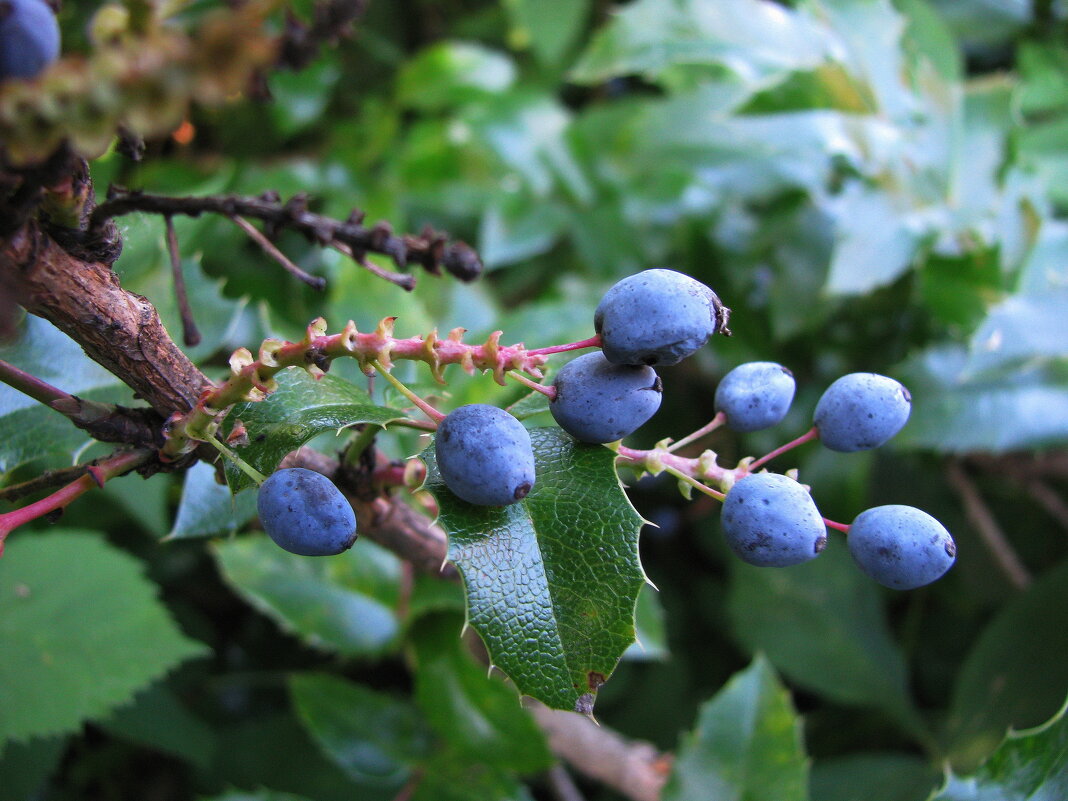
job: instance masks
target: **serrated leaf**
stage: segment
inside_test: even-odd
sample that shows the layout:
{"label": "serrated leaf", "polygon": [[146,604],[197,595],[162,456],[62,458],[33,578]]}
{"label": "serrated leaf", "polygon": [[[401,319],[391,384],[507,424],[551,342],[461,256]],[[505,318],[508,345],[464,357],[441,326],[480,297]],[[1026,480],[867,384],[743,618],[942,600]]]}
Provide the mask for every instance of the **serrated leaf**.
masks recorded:
{"label": "serrated leaf", "polygon": [[293,702],[303,724],[325,753],[349,776],[362,784],[386,787],[399,787],[408,777],[413,767],[426,750],[427,734],[414,708],[405,702],[331,675],[298,674],[291,677],[290,686]]}
{"label": "serrated leaf", "polygon": [[530,431],[536,462],[536,484],[524,500],[506,507],[479,507],[461,501],[446,488],[438,472],[432,446],[422,454],[428,468],[426,487],[436,496],[440,509],[439,522],[449,535],[448,556],[462,574],[467,595],[468,621],[486,643],[492,662],[510,677],[520,692],[558,709],[591,708],[597,690],[613,670],[623,652],[635,640],[634,607],[644,576],[636,547],[642,522],[624,493],[614,470],[614,454],[604,447],[578,443],[558,428],[537,428]]}
{"label": "serrated leaf", "polygon": [[1068,707],[1062,706],[1061,710],[1048,722],[1034,729],[1009,733],[1008,737],[974,775],[962,777],[951,774],[947,777],[946,786],[930,801],[1061,801],[1068,797]]}
{"label": "serrated leaf", "polygon": [[204,462],[198,462],[186,472],[176,516],[168,538],[177,539],[212,536],[223,533],[233,533],[256,515],[256,490],[248,490],[233,496],[227,486],[217,483],[215,468]]}
{"label": "serrated leaf", "polygon": [[410,634],[416,667],[416,698],[430,725],[458,759],[527,774],[549,769],[553,761],[543,734],[527,711],[521,707],[514,691],[488,675],[484,667],[475,663],[460,636],[463,620],[457,615],[433,615],[418,622]]}
{"label": "serrated leaf", "polygon": [[397,557],[373,543],[363,540],[344,553],[330,557],[310,558],[287,553],[264,536],[248,536],[216,544],[215,553],[225,579],[255,607],[312,646],[351,655],[378,655],[394,647],[400,630],[396,614],[400,568]]}
{"label": "serrated leaf", "polygon": [[782,569],[758,568],[733,559],[728,609],[735,637],[752,652],[765,652],[773,664],[793,681],[841,702],[881,708],[913,730],[923,729],[906,687],[905,661],[889,633],[877,586],[856,568],[842,542],[833,537],[820,557],[804,564]]}
{"label": "serrated leaf", "polygon": [[135,692],[182,661],[205,653],[202,645],[184,637],[156,599],[156,588],[142,576],[142,564],[87,532],[63,531],[45,535],[33,533],[12,538],[0,563],[0,640],[3,644],[3,657],[0,661],[0,742],[73,731],[86,719],[97,718],[130,698]]}
{"label": "serrated leaf", "polygon": [[[303,370],[292,367],[278,374],[278,389],[261,402],[246,403],[235,406],[227,419],[232,422],[241,419],[248,431],[251,443],[237,450],[240,457],[265,475],[273,472],[284,456],[320,434],[360,423],[383,425],[405,417],[399,411],[374,404],[365,391],[345,381],[328,375],[316,380]],[[234,493],[254,485],[251,479],[230,463],[226,465],[226,478]]]}
{"label": "serrated leaf", "polygon": [[1068,663],[1064,658],[1064,637],[1068,627],[1068,564],[1062,564],[1033,583],[1026,592],[1011,600],[984,630],[963,664],[954,690],[947,727],[950,757],[954,766],[961,770],[971,770],[1000,743],[1008,729],[1035,725],[1048,717],[1062,702],[1068,682]]}
{"label": "serrated leaf", "polygon": [[800,720],[785,689],[766,660],[758,655],[750,667],[738,674],[711,700],[702,707],[695,729],[681,743],[671,776],[663,791],[663,801],[807,801],[808,761],[802,744]]}

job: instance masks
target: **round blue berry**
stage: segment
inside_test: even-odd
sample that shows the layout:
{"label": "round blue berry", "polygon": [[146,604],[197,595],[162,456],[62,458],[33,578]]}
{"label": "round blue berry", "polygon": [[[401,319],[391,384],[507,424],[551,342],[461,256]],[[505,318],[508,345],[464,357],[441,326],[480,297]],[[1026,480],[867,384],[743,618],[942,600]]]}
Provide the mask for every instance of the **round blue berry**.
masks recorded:
{"label": "round blue berry", "polygon": [[482,404],[470,404],[455,409],[439,424],[435,440],[435,452],[439,469],[446,486],[461,499],[476,505],[503,506],[517,502],[529,493],[535,482],[535,463],[529,433],[516,418],[499,408]]}
{"label": "round blue berry", "polygon": [[879,447],[900,431],[907,421],[911,410],[911,397],[907,389],[894,379],[873,373],[852,373],[839,378],[829,386],[818,401],[814,415],[814,423],[822,443],[832,451],[851,452]]}
{"label": "round blue berry", "polygon": [[579,356],[567,364],[557,373],[552,383],[557,392],[550,404],[550,411],[559,426],[580,441],[590,443],[605,443],[622,439],[645,423],[659,409],[662,393],[662,384],[655,371],[647,366],[616,365],[608,361],[600,351]]}
{"label": "round blue berry", "polygon": [[36,76],[58,58],[60,50],[60,32],[53,10],[42,0],[0,0],[0,81],[10,78],[30,79]]}
{"label": "round blue berry", "polygon": [[826,526],[810,494],[801,484],[781,474],[759,473],[746,476],[737,482],[727,494],[722,511],[722,525],[727,543],[734,553],[745,562],[762,567],[783,567],[802,563],[815,557],[825,548],[827,540]]}
{"label": "round blue berry", "polygon": [[595,311],[594,328],[601,338],[604,355],[612,363],[630,365],[673,365],[700,349],[714,332],[729,334],[727,327],[729,311],[710,288],[689,276],[668,269],[651,269],[624,278],[606,292]]}
{"label": "round blue berry", "polygon": [[257,501],[258,514],[264,530],[273,541],[286,551],[303,556],[325,556],[339,554],[351,547],[357,538],[357,525],[355,516],[351,505],[330,479],[319,473],[303,468],[285,468],[275,472],[260,486]]}
{"label": "round blue berry", "polygon": [[771,362],[750,362],[736,367],[727,373],[717,387],[714,398],[715,412],[723,412],[731,429],[743,433],[761,430],[775,425],[782,421],[789,409],[795,393],[795,383],[792,373],[781,365]]}
{"label": "round blue berry", "polygon": [[848,532],[848,546],[851,554],[862,571],[882,585],[899,590],[913,589],[935,581],[948,571],[955,561],[956,545],[950,534],[938,520],[919,509],[905,505],[885,505],[866,510],[856,517]]}

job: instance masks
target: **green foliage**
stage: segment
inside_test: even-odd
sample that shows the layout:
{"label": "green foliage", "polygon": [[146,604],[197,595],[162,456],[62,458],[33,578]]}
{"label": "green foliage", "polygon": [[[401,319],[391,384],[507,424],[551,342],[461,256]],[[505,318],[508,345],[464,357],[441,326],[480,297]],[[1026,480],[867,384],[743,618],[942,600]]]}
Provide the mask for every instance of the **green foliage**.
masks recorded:
{"label": "green foliage", "polygon": [[[441,387],[422,366],[399,363],[394,373],[444,411],[472,401],[507,406],[533,430],[539,482],[527,500],[505,510],[469,508],[439,485],[430,449],[428,484],[466,586],[419,574],[363,536],[350,552],[321,561],[283,554],[257,530],[251,479],[227,465],[228,491],[205,462],[179,476],[123,477],[69,506],[62,531],[17,530],[7,542],[0,577],[0,799],[149,796],[149,778],[179,797],[233,801],[526,800],[545,797],[546,742],[516,699],[525,692],[559,707],[587,709],[603,675],[597,720],[678,754],[664,799],[943,801],[1065,798],[1063,715],[1039,730],[1005,734],[1047,720],[1068,694],[1064,655],[1066,560],[1061,462],[1068,439],[1068,224],[1068,48],[1059,4],[968,0],[635,0],[610,11],[587,0],[372,4],[354,39],[340,39],[299,71],[264,69],[270,101],[240,99],[251,73],[270,61],[259,32],[283,29],[283,7],[254,3],[238,18],[214,0],[182,7],[164,3],[105,47],[106,15],[66,3],[61,18],[68,61],[39,84],[0,89],[0,135],[15,161],[49,150],[64,130],[89,157],[100,197],[109,181],[170,195],[307,193],[311,209],[343,219],[354,205],[401,232],[440,228],[477,246],[489,273],[471,287],[423,274],[410,294],[316,244],[283,232],[276,243],[299,266],[328,280],[323,294],[297,283],[223,217],[174,218],[201,344],[185,350],[209,378],[224,376],[227,353],[273,336],[296,340],[319,314],[337,331],[351,318],[364,330],[393,315],[404,337],[465,326],[474,342],[501,328],[503,342],[547,346],[589,337],[596,300],[614,280],[645,267],[673,267],[707,282],[733,309],[733,334],[663,374],[664,408],[628,445],[681,437],[708,421],[716,381],[741,361],[773,358],[795,372],[799,398],[775,431],[708,438],[723,464],[766,452],[808,429],[819,392],[846,371],[880,371],[903,381],[913,394],[913,418],[886,450],[833,455],[812,444],[772,463],[780,472],[797,466],[825,515],[847,522],[869,505],[912,502],[942,519],[959,542],[958,564],[939,584],[907,594],[884,591],[856,571],[837,532],[818,560],[782,571],[748,567],[726,553],[713,501],[684,502],[666,478],[617,476],[609,449],[576,445],[550,426],[546,398],[450,368]],[[240,456],[266,474],[299,445],[337,457],[368,423],[389,459],[414,459],[427,442],[397,425],[409,403],[377,379],[372,392],[353,361],[337,360],[322,380],[290,368],[268,400],[232,409],[251,436]],[[106,452],[56,412],[0,385],[0,489]],[[89,401],[141,402],[49,323],[27,316],[0,358]],[[160,219],[140,214],[119,219],[125,251],[114,267],[122,285],[151,299],[177,341],[181,328]],[[959,459],[1034,582],[1015,591],[944,476],[945,458]],[[134,165],[108,146],[116,119],[149,136],[146,160]],[[168,71],[133,57],[181,50]],[[396,485],[392,498],[431,509],[427,496]],[[188,145],[166,138],[184,118],[196,134]],[[581,788],[590,801],[621,799],[592,781]],[[469,656],[484,644],[493,672]]]}
{"label": "green foliage", "polygon": [[90,532],[65,531],[11,543],[0,566],[0,591],[4,600],[0,612],[0,638],[4,643],[4,658],[0,673],[0,743],[75,731],[84,720],[99,717],[126,702],[138,690],[184,660],[205,654],[204,647],[182,635],[155,598],[155,589],[132,558],[110,547]]}

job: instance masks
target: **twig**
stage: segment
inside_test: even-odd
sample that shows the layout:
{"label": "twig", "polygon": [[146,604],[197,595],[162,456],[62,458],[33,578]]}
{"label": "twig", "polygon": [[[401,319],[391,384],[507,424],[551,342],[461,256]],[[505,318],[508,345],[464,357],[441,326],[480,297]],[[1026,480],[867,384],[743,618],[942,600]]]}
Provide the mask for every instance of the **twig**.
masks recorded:
{"label": "twig", "polygon": [[1032,579],[1030,574],[1024,566],[976,487],[957,460],[952,460],[947,463],[946,470],[948,481],[961,498],[967,518],[979,533],[981,538],[993,556],[996,563],[1014,587],[1023,590],[1029,586]]}
{"label": "twig", "polygon": [[1036,479],[1031,481],[1026,485],[1026,489],[1033,499],[1047,511],[1062,528],[1068,531],[1068,503],[1044,481]]}
{"label": "twig", "polygon": [[311,275],[295,264],[283,253],[260,231],[239,215],[230,215],[229,219],[239,227],[266,253],[270,256],[288,272],[296,278],[319,292],[325,288],[326,282],[324,278]]}
{"label": "twig", "polygon": [[73,467],[48,471],[32,479],[0,489],[0,500],[13,503],[24,497],[35,494],[39,492],[66,484],[86,474],[89,464],[81,464]]}
{"label": "twig", "polygon": [[564,766],[560,764],[554,764],[547,773],[547,779],[551,790],[557,801],[585,801],[581,792]]}
{"label": "twig", "polygon": [[575,712],[552,710],[540,703],[531,701],[527,705],[535,719],[548,737],[550,749],[580,772],[609,786],[633,801],[659,801],[661,790],[670,772],[672,761],[669,755],[662,754],[650,743],[631,741]]}
{"label": "twig", "polygon": [[193,315],[187,292],[176,233],[171,215],[164,215],[167,245],[170,259],[173,283],[183,330],[183,341],[187,347],[194,347],[200,344],[202,338]]}
{"label": "twig", "polygon": [[382,278],[408,291],[414,290],[416,280],[413,275],[388,271],[376,265],[364,256],[358,255],[346,244],[339,242],[331,242],[331,247],[354,261],[362,267],[378,277]]}
{"label": "twig", "polygon": [[482,273],[482,265],[476,253],[463,242],[449,242],[428,228],[419,236],[394,234],[388,224],[382,223],[369,227],[362,225],[360,214],[353,214],[345,222],[311,212],[307,209],[307,198],[299,194],[285,202],[272,195],[257,197],[238,196],[170,197],[111,187],[106,201],[93,210],[89,223],[90,236],[113,217],[138,212],[193,216],[208,213],[257,219],[266,224],[269,230],[288,229],[296,231],[321,246],[346,246],[357,260],[365,253],[377,253],[388,256],[401,268],[415,262],[434,274],[442,268],[462,281],[472,281]]}
{"label": "twig", "polygon": [[332,43],[343,37],[350,35],[352,23],[365,14],[368,4],[366,0],[323,0],[315,5],[311,25],[306,25],[288,12],[283,36],[279,44],[278,64],[294,70],[301,70],[315,59],[322,45]]}
{"label": "twig", "polygon": [[50,408],[55,401],[72,400],[73,396],[22,370],[7,362],[0,360],[0,381],[10,386],[42,404]]}

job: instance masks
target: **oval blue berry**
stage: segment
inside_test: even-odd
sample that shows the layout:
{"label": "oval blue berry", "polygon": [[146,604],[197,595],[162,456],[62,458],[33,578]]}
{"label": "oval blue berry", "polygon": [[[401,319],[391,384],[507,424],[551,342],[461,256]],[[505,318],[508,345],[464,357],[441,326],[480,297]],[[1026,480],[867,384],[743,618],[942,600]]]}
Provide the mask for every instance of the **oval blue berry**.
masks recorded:
{"label": "oval blue berry", "polygon": [[822,443],[832,451],[851,452],[879,447],[899,432],[907,421],[911,410],[911,397],[907,389],[894,379],[874,373],[853,373],[841,377],[831,384],[819,399],[814,414],[814,423]]}
{"label": "oval blue berry", "polygon": [[756,431],[771,427],[781,422],[789,410],[795,393],[795,381],[791,372],[780,364],[769,362],[750,362],[738,366],[727,373],[717,387],[714,398],[715,412],[724,412],[730,429],[743,433]]}
{"label": "oval blue berry", "polygon": [[956,545],[950,534],[937,519],[917,508],[905,505],[885,505],[866,510],[855,519],[848,532],[848,547],[855,561],[862,571],[882,585],[899,590],[913,589],[933,582],[946,573],[956,560]]}
{"label": "oval blue berry", "polygon": [[56,18],[51,8],[42,0],[4,0],[0,14],[0,81],[10,78],[30,79],[36,76],[58,58],[60,50],[60,32]]}
{"label": "oval blue berry", "polygon": [[435,452],[439,469],[446,486],[461,499],[476,505],[502,506],[514,503],[525,497],[533,487],[535,479],[535,463],[529,434],[516,418],[499,408],[482,404],[470,404],[454,409],[439,425],[435,439]]}
{"label": "oval blue berry", "polygon": [[646,366],[616,365],[608,361],[601,352],[593,352],[579,357],[568,363],[558,372],[552,383],[557,392],[550,404],[550,411],[560,427],[582,442],[595,443],[613,442],[628,435],[640,427],[658,410],[662,395],[661,381],[653,369]]}
{"label": "oval blue berry", "polygon": [[357,522],[351,505],[330,479],[319,473],[302,468],[288,468],[275,471],[259,488],[257,507],[261,524],[270,538],[286,551],[303,556],[323,556],[339,554],[351,547],[357,538]]}
{"label": "oval blue berry", "polygon": [[759,473],[746,476],[737,482],[727,494],[722,511],[722,525],[727,544],[736,555],[747,563],[763,567],[784,567],[805,562],[815,557],[825,548],[827,540],[826,526],[810,494],[801,484],[781,474]]}

